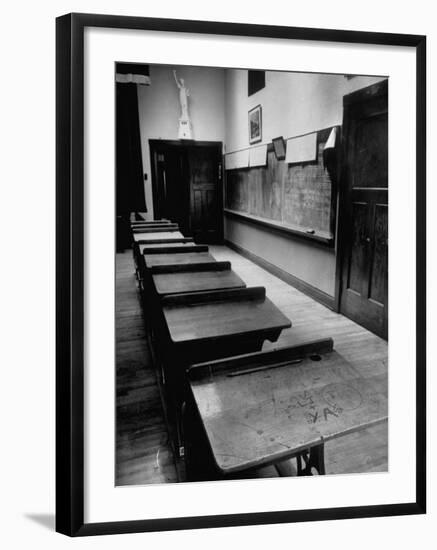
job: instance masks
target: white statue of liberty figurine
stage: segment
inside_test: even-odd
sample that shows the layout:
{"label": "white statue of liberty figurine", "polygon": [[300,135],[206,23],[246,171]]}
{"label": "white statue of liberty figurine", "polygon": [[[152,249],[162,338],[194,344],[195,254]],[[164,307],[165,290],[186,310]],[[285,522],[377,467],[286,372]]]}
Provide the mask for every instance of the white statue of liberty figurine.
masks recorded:
{"label": "white statue of liberty figurine", "polygon": [[190,97],[190,93],[189,89],[185,87],[184,79],[178,80],[177,75],[175,69],[173,72],[176,84],[179,90],[179,97],[181,110],[181,114],[179,120],[179,131],[178,135],[179,139],[192,139],[192,135],[191,124],[189,117],[188,110],[188,97]]}

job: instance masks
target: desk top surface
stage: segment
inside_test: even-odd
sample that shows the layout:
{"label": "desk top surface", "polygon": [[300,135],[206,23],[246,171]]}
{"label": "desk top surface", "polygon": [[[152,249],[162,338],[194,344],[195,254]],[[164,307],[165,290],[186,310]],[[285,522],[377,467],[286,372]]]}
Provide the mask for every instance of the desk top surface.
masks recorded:
{"label": "desk top surface", "polygon": [[158,273],[152,275],[157,293],[161,295],[173,294],[189,292],[197,292],[209,290],[216,290],[232,288],[243,288],[246,286],[242,279],[232,270],[223,270],[219,271],[210,269],[210,271],[194,271],[167,273]]}
{"label": "desk top surface", "polygon": [[215,260],[211,254],[207,252],[188,252],[186,253],[174,253],[152,254],[146,254],[144,255],[146,266],[149,267],[167,265],[183,265],[197,263],[204,263],[215,262]]}
{"label": "desk top surface", "polygon": [[[138,244],[138,250],[140,254],[147,254],[147,250],[153,249],[153,251],[158,250],[163,250],[163,253],[167,253],[169,249],[185,249],[189,250],[200,245],[196,245],[192,242],[187,241],[187,242],[178,240],[180,241],[157,243],[146,243],[148,242]],[[202,248],[208,248],[202,246]]]}
{"label": "desk top surface", "polygon": [[135,233],[140,233],[142,232],[147,233],[156,232],[175,231],[179,230],[179,226],[176,224],[153,224],[146,225],[142,224],[140,225],[132,226],[132,231]]}
{"label": "desk top surface", "polygon": [[136,242],[140,241],[144,242],[164,239],[167,240],[177,240],[185,237],[183,235],[180,231],[161,231],[157,232],[134,233],[133,237]]}
{"label": "desk top surface", "polygon": [[150,221],[142,220],[134,220],[130,222],[131,226],[134,227],[143,225],[148,226],[159,226],[172,224],[174,222],[172,222],[168,220],[148,220]]}
{"label": "desk top surface", "polygon": [[[194,367],[189,372],[192,391],[218,467],[226,474],[288,458],[298,451],[363,428],[387,420],[387,399],[379,389],[386,386],[386,376],[363,378],[344,358],[333,350],[324,353],[295,356],[260,368],[262,353],[247,355],[259,358],[255,361],[233,366],[232,359],[228,361],[226,368],[219,368],[220,361],[212,362],[210,366]],[[252,369],[248,368],[252,364],[257,366]]]}
{"label": "desk top surface", "polygon": [[265,295],[265,289],[261,287],[234,289],[215,292],[209,292],[177,295],[164,297],[162,303],[163,311],[168,327],[171,340],[175,343],[195,343],[201,341],[222,339],[239,336],[260,335],[292,326],[291,322]]}
{"label": "desk top surface", "polygon": [[130,223],[172,223],[171,220],[169,220],[165,218],[156,219],[148,220],[144,218],[139,219],[131,220]]}

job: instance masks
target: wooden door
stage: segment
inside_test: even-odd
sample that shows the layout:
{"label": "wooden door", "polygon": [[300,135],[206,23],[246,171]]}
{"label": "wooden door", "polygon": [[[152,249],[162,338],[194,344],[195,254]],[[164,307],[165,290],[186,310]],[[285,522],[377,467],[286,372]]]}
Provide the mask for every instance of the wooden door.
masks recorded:
{"label": "wooden door", "polygon": [[190,234],[189,209],[190,209],[189,180],[187,169],[187,158],[186,151],[182,148],[169,145],[165,143],[160,143],[152,155],[154,171],[153,177],[154,183],[154,217],[158,219],[164,218],[178,224],[182,233],[187,236]]}
{"label": "wooden door", "polygon": [[223,215],[221,170],[222,172],[221,157],[221,150],[216,147],[190,147],[188,153],[188,159],[190,179],[190,222],[192,235],[195,241],[201,243],[213,243],[222,241],[222,223]]}
{"label": "wooden door", "polygon": [[340,283],[340,312],[384,338],[388,338],[388,323],[387,319],[388,301],[388,82],[384,81],[344,97],[344,167],[341,187],[339,229],[339,253],[341,258]]}
{"label": "wooden door", "polygon": [[198,142],[188,144],[182,141],[150,140],[150,147],[151,153],[154,214],[154,218],[166,218],[179,224],[181,232],[186,236],[192,236],[197,243],[214,243],[221,242],[223,238],[222,170],[222,144],[214,142]]}

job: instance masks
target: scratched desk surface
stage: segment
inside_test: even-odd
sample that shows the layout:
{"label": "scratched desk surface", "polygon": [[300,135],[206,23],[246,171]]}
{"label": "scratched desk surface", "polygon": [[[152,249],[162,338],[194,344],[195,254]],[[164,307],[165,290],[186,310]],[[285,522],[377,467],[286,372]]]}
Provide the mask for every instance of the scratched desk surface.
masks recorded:
{"label": "scratched desk surface", "polygon": [[[230,268],[226,269],[218,270],[214,267],[221,265],[211,258],[212,263],[205,265],[209,270],[195,271],[178,271],[166,273],[155,273],[152,275],[156,291],[160,295],[164,295],[191,292],[196,292],[216,290],[232,288],[243,288],[246,286],[242,279],[233,271]],[[197,270],[200,264],[196,264]],[[177,254],[174,256],[182,256]]]}
{"label": "scratched desk surface", "polygon": [[210,339],[216,340],[231,337],[276,332],[276,340],[281,330],[291,326],[291,322],[265,295],[265,290],[262,286],[242,289],[233,289],[224,291],[177,295],[164,297],[162,303],[163,311],[171,340],[175,343],[193,343]]}
{"label": "scratched desk surface", "polygon": [[[227,361],[225,369],[218,366],[224,363],[219,361],[190,369],[191,388],[218,467],[224,473],[231,473],[289,458],[301,450],[369,426],[387,420],[387,399],[375,389],[382,386],[384,377],[376,376],[364,379],[335,350],[317,355],[322,359],[314,361],[309,354],[299,361],[290,359],[280,366],[250,371],[251,361],[234,366],[231,359]],[[253,354],[255,364],[259,367],[263,353]]]}
{"label": "scratched desk surface", "polygon": [[173,240],[177,241],[179,239],[184,238],[183,234],[179,231],[158,231],[148,232],[134,233],[133,237],[136,242],[143,242],[159,240]]}

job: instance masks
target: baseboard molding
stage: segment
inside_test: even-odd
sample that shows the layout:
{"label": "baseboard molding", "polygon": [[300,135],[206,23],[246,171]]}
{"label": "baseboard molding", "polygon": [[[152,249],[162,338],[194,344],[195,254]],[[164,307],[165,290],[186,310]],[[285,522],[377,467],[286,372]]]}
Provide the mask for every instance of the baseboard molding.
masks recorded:
{"label": "baseboard molding", "polygon": [[226,239],[225,238],[225,243],[227,246],[253,262],[290,285],[332,310],[335,310],[335,302],[334,297],[307,283],[255,254],[232,242]]}

